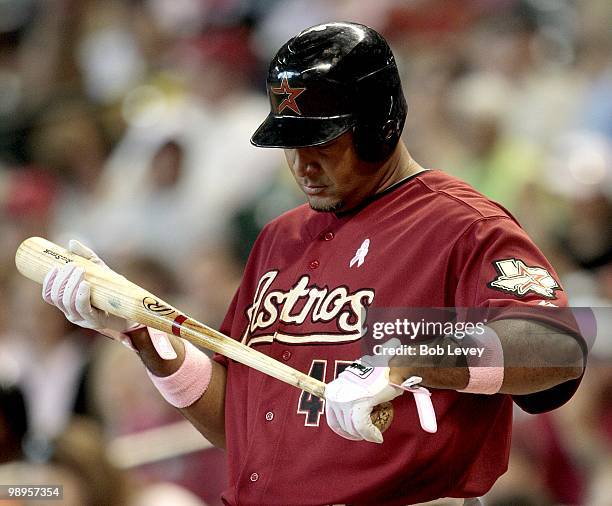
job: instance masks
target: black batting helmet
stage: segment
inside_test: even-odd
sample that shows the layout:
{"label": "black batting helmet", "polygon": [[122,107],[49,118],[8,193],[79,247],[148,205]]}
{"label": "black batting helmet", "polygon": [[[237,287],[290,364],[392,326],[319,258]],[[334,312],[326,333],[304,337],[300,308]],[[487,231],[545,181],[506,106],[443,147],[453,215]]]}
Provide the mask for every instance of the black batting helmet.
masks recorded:
{"label": "black batting helmet", "polygon": [[358,156],[365,161],[374,162],[386,160],[398,143],[404,124],[407,107],[394,57],[385,39],[374,30],[364,25],[345,22],[334,22],[314,26],[303,31],[282,46],[270,64],[267,81],[267,89],[272,111],[251,138],[252,144],[262,147],[296,148],[324,144],[352,129],[355,146]]}

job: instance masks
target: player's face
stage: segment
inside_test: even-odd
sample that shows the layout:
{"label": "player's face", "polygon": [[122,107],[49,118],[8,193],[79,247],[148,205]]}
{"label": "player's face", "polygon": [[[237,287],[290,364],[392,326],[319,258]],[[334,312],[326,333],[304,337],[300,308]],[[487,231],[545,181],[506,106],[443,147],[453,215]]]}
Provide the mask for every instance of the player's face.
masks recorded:
{"label": "player's face", "polygon": [[374,176],[380,166],[364,162],[357,157],[352,138],[352,133],[349,132],[326,144],[318,146],[284,150],[287,161],[294,177],[300,188],[306,195],[308,202],[312,209],[326,212],[348,210],[358,205],[369,195],[376,192],[378,181]]}

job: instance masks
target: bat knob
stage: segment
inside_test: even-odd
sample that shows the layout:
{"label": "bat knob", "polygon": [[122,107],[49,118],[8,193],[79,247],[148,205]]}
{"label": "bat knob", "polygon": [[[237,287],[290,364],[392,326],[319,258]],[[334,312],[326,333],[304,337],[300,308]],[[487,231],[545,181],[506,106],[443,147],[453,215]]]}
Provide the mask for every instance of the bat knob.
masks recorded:
{"label": "bat knob", "polygon": [[394,410],[393,405],[389,402],[383,402],[373,408],[370,416],[373,424],[381,431],[381,433],[387,430],[391,424],[394,416]]}

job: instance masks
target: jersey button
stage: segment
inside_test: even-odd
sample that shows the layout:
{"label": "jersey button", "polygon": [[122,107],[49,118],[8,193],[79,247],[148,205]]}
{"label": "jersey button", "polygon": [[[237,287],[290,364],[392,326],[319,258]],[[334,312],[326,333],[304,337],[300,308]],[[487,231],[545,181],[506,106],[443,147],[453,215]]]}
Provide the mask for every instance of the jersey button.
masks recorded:
{"label": "jersey button", "polygon": [[309,265],[310,269],[314,269],[313,270],[318,268],[320,264],[318,260],[312,260]]}
{"label": "jersey button", "polygon": [[323,235],[323,240],[325,241],[329,241],[333,239],[334,237],[334,233],[332,232],[328,232]]}
{"label": "jersey button", "polygon": [[258,473],[252,473],[249,478],[251,482],[256,482],[259,478],[259,477]]}
{"label": "jersey button", "polygon": [[274,413],[270,411],[266,413],[265,417],[267,421],[272,421],[274,417]]}
{"label": "jersey button", "polygon": [[287,361],[291,358],[292,354],[290,351],[286,350],[281,355],[282,360]]}

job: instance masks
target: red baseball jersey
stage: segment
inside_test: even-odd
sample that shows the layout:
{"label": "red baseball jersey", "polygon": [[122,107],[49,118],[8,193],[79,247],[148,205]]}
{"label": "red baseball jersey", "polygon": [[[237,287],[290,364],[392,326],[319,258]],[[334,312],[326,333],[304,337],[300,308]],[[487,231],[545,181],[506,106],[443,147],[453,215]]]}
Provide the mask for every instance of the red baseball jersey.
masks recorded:
{"label": "red baseball jersey", "polygon": [[[254,245],[242,281],[221,328],[223,332],[299,370],[330,383],[346,365],[363,354],[359,314],[363,307],[485,307],[508,304],[531,305],[542,303],[566,304],[566,299],[553,268],[508,212],[459,180],[435,169],[409,178],[374,196],[358,209],[345,214],[314,212],[306,204],[284,214],[266,226]],[[438,432],[430,435],[421,429],[413,396],[406,394],[394,399],[395,416],[382,445],[347,440],[330,431],[325,421],[324,401],[245,366],[218,356],[227,367],[225,416],[230,488],[222,495],[226,504],[280,505],[371,504],[382,505],[407,504],[442,497],[472,497],[484,494],[507,468],[511,433],[512,397],[508,395],[472,395],[449,390],[432,390],[432,400],[438,420]],[[531,411],[554,408],[570,398],[578,383],[574,380],[537,396],[518,400]]]}

